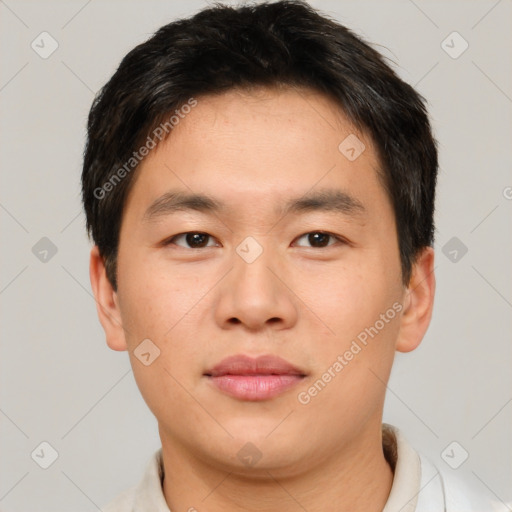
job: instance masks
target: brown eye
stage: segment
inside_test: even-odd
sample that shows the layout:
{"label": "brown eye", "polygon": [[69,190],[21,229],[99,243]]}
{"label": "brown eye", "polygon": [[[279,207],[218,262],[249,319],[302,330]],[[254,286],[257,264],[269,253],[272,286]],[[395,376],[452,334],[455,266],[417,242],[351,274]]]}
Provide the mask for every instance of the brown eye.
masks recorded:
{"label": "brown eye", "polygon": [[[188,232],[176,235],[166,241],[164,245],[177,245],[181,247],[189,248],[194,249],[198,249],[208,247],[208,241],[212,236],[206,233],[196,232]],[[176,240],[182,239],[183,237],[187,245],[187,247],[177,243],[176,244]]]}
{"label": "brown eye", "polygon": [[322,248],[334,245],[334,243],[329,243],[329,239],[334,239],[340,242],[344,242],[340,238],[330,233],[322,232],[311,232],[303,235],[298,239],[306,238],[308,243],[314,248]]}

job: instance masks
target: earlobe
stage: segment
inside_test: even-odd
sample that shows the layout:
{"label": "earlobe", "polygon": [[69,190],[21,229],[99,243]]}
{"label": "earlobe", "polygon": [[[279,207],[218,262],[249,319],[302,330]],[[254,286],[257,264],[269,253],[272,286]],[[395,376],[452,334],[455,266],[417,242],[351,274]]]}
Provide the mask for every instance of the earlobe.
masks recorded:
{"label": "earlobe", "polygon": [[91,249],[90,260],[90,276],[91,284],[97,307],[98,316],[105,332],[107,344],[111,349],[119,351],[127,350],[125,336],[120,311],[118,297],[106,275],[106,271],[103,259],[100,255],[98,246],[96,245]]}
{"label": "earlobe", "polygon": [[426,247],[418,256],[413,266],[412,276],[404,300],[404,307],[400,324],[400,330],[395,347],[397,351],[404,352],[408,352],[413,350],[419,346],[429,326],[432,314],[435,291],[434,258],[434,250],[430,247]]}

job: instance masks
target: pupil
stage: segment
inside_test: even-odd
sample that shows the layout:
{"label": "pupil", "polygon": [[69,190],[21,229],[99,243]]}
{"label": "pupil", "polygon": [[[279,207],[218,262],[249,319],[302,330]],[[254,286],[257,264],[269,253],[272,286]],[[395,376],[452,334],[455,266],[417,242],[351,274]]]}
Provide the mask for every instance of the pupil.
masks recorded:
{"label": "pupil", "polygon": [[[323,233],[316,232],[308,235],[309,241],[312,246],[317,247],[324,247],[328,245],[329,237],[330,235]],[[207,241],[207,235],[202,233],[193,233],[191,234],[187,234],[186,238],[187,242],[190,246],[198,247],[202,247],[206,245]]]}
{"label": "pupil", "polygon": [[320,246],[323,247],[327,245],[328,245],[329,235],[324,233],[313,233],[309,235],[309,241],[312,246],[316,246],[316,247]]}
{"label": "pupil", "polygon": [[200,233],[195,233],[191,234],[187,234],[186,239],[187,243],[191,246],[196,247],[203,247],[207,242],[206,237],[207,239],[207,235]]}

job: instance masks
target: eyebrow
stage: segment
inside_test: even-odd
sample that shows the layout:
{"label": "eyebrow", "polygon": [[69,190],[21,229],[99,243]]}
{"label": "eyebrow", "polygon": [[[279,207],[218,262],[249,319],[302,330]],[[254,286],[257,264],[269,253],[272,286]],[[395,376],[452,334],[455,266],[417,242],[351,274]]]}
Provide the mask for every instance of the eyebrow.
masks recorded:
{"label": "eyebrow", "polygon": [[[338,213],[351,217],[362,217],[367,211],[361,201],[344,191],[336,189],[322,189],[313,192],[309,192],[299,197],[290,199],[283,207],[276,206],[275,211],[277,215],[285,216],[289,214],[302,214],[315,211],[326,211]],[[204,213],[220,214],[228,210],[227,205],[209,195],[192,193],[176,190],[171,190],[153,201],[143,215],[142,222],[151,222],[168,215],[181,211],[196,211]]]}

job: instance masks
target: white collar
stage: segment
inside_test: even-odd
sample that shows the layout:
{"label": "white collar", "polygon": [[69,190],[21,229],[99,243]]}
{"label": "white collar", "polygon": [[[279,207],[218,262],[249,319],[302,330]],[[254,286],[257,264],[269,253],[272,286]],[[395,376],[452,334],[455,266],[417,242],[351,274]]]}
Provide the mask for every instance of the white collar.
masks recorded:
{"label": "white collar", "polygon": [[[455,475],[445,471],[441,471],[427,458],[414,450],[397,427],[384,423],[382,427],[384,453],[394,472],[392,487],[386,504],[382,512],[464,512],[500,511],[505,510],[502,503],[497,502],[481,491],[477,492],[466,484]],[[170,512],[165,500],[162,488],[163,472],[162,448],[155,452],[147,465],[142,479],[139,484],[126,491],[102,510],[105,512]]]}

